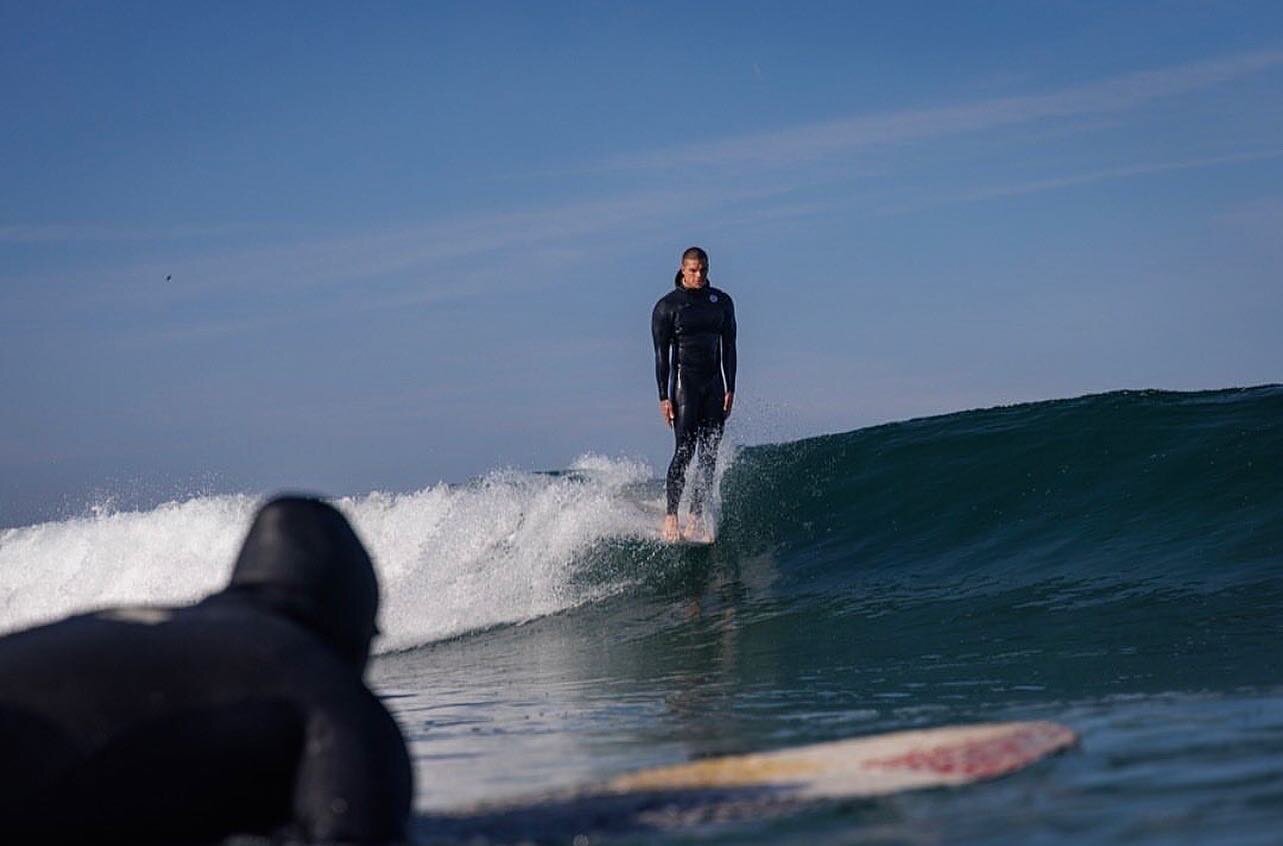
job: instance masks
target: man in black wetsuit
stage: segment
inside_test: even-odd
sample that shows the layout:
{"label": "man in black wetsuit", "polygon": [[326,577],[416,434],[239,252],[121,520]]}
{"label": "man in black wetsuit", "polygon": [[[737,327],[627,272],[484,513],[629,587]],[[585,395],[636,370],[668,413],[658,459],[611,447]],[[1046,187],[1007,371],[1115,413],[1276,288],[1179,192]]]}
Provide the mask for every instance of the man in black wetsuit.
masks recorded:
{"label": "man in black wetsuit", "polygon": [[675,289],[659,300],[652,313],[652,331],[661,414],[675,432],[676,448],[667,473],[666,486],[667,507],[662,536],[669,541],[680,538],[677,515],[687,467],[698,446],[699,478],[691,494],[691,521],[685,536],[694,540],[711,540],[702,517],[704,498],[711,488],[718,449],[725,421],[733,406],[736,372],[736,323],[733,302],[725,292],[711,286],[708,279],[708,256],[701,248],[691,247],[683,254],[681,268],[674,279]]}
{"label": "man in black wetsuit", "polygon": [[401,843],[412,800],[412,775],[404,740],[394,720],[361,680],[375,628],[379,589],[369,557],[347,522],[336,510],[314,499],[282,498],[263,506],[249,531],[227,588],[190,608],[135,607],[86,614],[0,638],[0,827],[7,843],[211,843],[232,834],[251,834],[312,843]]}

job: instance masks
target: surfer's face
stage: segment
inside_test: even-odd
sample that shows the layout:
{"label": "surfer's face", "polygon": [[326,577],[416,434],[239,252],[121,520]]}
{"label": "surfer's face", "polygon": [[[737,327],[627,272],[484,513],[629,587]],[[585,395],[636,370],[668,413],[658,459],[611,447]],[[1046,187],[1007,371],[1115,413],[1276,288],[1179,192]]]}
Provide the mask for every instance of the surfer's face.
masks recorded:
{"label": "surfer's face", "polygon": [[699,287],[702,281],[703,273],[703,266],[701,260],[694,258],[689,258],[682,261],[681,271],[683,279],[683,286],[690,288]]}

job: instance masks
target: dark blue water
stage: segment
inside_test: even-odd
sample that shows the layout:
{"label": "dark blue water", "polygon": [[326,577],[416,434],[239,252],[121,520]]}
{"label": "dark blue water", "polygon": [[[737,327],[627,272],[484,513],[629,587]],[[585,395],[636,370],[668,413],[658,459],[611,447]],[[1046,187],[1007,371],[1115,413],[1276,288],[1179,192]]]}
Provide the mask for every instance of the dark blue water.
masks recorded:
{"label": "dark blue water", "polygon": [[[1126,392],[949,415],[741,451],[723,481],[719,541],[711,550],[672,549],[637,540],[603,541],[581,555],[577,578],[590,582],[633,572],[638,582],[620,594],[522,625],[503,626],[381,658],[374,675],[412,739],[419,780],[421,839],[430,836],[437,810],[596,780],[638,767],[914,727],[1028,718],[1058,720],[1082,733],[1081,748],[996,782],[654,831],[599,831],[589,842],[968,843],[1274,843],[1283,841],[1283,464],[1283,387],[1195,393]],[[574,834],[531,819],[524,835],[559,843]]]}

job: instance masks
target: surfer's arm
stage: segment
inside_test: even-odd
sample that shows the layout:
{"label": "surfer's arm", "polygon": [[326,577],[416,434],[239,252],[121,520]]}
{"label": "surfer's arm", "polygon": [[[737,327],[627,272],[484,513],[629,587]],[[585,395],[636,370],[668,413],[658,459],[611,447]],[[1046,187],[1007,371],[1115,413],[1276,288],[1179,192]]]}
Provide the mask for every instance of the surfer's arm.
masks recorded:
{"label": "surfer's arm", "polygon": [[671,312],[665,301],[661,300],[655,307],[652,314],[652,335],[655,353],[655,369],[659,398],[661,402],[669,400],[669,389],[671,360],[671,348],[673,340],[673,320]]}
{"label": "surfer's arm", "polygon": [[303,754],[296,781],[294,803],[295,822],[311,842],[378,844],[404,843],[413,793],[411,767],[402,736],[394,720],[367,690],[357,700],[347,699],[337,707],[326,708],[309,716]]}
{"label": "surfer's arm", "polygon": [[722,355],[722,364],[725,380],[726,392],[729,396],[735,392],[737,361],[736,341],[737,329],[733,301],[726,295],[725,316],[721,335]]}

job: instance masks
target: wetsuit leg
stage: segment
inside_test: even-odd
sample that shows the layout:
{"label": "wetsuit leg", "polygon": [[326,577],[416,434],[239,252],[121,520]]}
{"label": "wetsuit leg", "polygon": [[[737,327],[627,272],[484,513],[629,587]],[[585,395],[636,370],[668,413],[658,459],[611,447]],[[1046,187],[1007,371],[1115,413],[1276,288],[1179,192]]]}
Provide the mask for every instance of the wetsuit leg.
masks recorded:
{"label": "wetsuit leg", "polygon": [[706,385],[693,387],[679,381],[675,395],[675,427],[676,449],[667,474],[667,514],[676,514],[684,486],[686,470],[697,449],[700,455],[699,468],[703,484],[697,484],[692,494],[691,513],[701,514],[703,502],[703,489],[710,487],[724,421],[723,402],[725,392],[720,379]]}
{"label": "wetsuit leg", "polygon": [[705,426],[701,428],[698,438],[698,459],[697,463],[699,475],[691,496],[690,511],[693,516],[702,514],[705,499],[713,490],[716,461],[724,428],[724,415],[721,409],[721,401],[719,397],[716,410],[710,409]]}
{"label": "wetsuit leg", "polygon": [[669,466],[666,480],[667,514],[676,515],[684,485],[686,469],[696,450],[698,439],[698,431],[693,414],[679,403],[675,405],[674,427],[676,442],[675,452]]}

